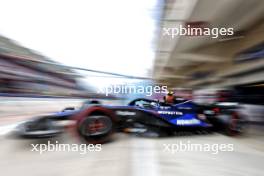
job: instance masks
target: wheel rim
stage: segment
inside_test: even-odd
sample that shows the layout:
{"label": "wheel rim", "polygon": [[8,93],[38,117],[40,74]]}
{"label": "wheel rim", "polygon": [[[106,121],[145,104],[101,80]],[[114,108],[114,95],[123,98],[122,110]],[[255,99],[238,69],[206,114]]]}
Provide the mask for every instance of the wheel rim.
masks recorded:
{"label": "wheel rim", "polygon": [[101,136],[107,134],[111,131],[112,127],[112,123],[110,118],[106,116],[92,116],[88,117],[83,121],[80,130],[81,128],[81,134],[84,136],[88,137],[97,136]]}

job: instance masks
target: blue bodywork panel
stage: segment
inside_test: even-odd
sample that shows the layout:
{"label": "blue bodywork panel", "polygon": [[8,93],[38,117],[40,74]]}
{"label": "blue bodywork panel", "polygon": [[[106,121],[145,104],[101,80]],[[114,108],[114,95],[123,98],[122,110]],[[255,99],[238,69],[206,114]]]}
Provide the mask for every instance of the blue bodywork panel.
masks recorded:
{"label": "blue bodywork panel", "polygon": [[[137,116],[135,112],[142,112],[147,114],[151,114],[154,117],[167,122],[168,123],[173,126],[177,126],[182,127],[184,126],[189,127],[211,127],[212,125],[204,120],[199,119],[198,116],[196,109],[197,109],[197,105],[191,101],[186,101],[181,103],[175,104],[167,104],[156,102],[152,100],[148,100],[150,101],[147,107],[145,106],[141,106],[137,104],[121,106],[101,105],[97,105],[107,109],[111,109],[115,111],[119,111],[127,113],[132,112],[130,113],[135,113],[135,116]],[[51,114],[54,116],[61,118],[72,116],[83,110],[83,108],[77,110],[64,111]],[[126,115],[123,115],[124,118],[126,118]]]}
{"label": "blue bodywork panel", "polygon": [[151,114],[155,117],[164,120],[170,124],[174,126],[179,126],[184,127],[182,126],[197,127],[209,127],[213,126],[211,124],[199,119],[198,117],[197,110],[196,112],[197,105],[191,101],[184,101],[186,102],[175,104],[166,104],[166,105],[156,102],[153,106],[149,107],[139,106],[134,105],[122,106],[103,106],[110,109],[117,109],[127,111],[140,111]]}

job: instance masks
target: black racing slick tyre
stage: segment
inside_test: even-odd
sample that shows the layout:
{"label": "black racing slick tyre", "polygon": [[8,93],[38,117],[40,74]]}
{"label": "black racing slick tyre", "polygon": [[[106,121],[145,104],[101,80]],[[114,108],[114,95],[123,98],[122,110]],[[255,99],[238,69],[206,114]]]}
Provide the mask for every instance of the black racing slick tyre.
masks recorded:
{"label": "black racing slick tyre", "polygon": [[113,124],[112,120],[109,116],[103,115],[91,115],[84,118],[80,121],[78,122],[77,126],[77,130],[80,137],[88,143],[98,144],[99,143],[105,143],[109,141],[113,132]]}
{"label": "black racing slick tyre", "polygon": [[232,136],[236,136],[240,134],[244,131],[244,125],[243,121],[236,112],[230,112],[232,113],[220,114],[217,118],[221,121],[222,127],[222,131],[227,135]]}

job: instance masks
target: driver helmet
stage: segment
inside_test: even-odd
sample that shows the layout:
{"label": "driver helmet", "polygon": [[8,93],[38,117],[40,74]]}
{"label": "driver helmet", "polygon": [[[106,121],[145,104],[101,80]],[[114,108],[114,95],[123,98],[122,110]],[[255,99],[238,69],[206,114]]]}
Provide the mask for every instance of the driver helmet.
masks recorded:
{"label": "driver helmet", "polygon": [[173,91],[169,91],[165,97],[164,98],[165,102],[168,103],[173,103],[174,101],[174,97],[175,99],[174,94],[174,92]]}

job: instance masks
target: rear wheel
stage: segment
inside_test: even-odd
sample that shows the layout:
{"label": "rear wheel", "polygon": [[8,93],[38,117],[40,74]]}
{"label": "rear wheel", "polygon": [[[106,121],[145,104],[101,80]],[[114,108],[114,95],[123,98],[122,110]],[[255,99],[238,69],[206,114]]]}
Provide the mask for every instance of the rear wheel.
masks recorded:
{"label": "rear wheel", "polygon": [[221,121],[223,125],[224,131],[224,133],[230,136],[234,136],[238,135],[242,133],[244,128],[244,124],[242,120],[236,112],[230,112],[232,113],[222,114],[217,117],[221,120]]}
{"label": "rear wheel", "polygon": [[82,139],[83,139],[89,143],[104,143],[110,140],[110,137],[113,131],[113,124],[111,118],[107,116],[103,115],[92,115],[86,117],[81,121],[78,124],[78,132]]}

